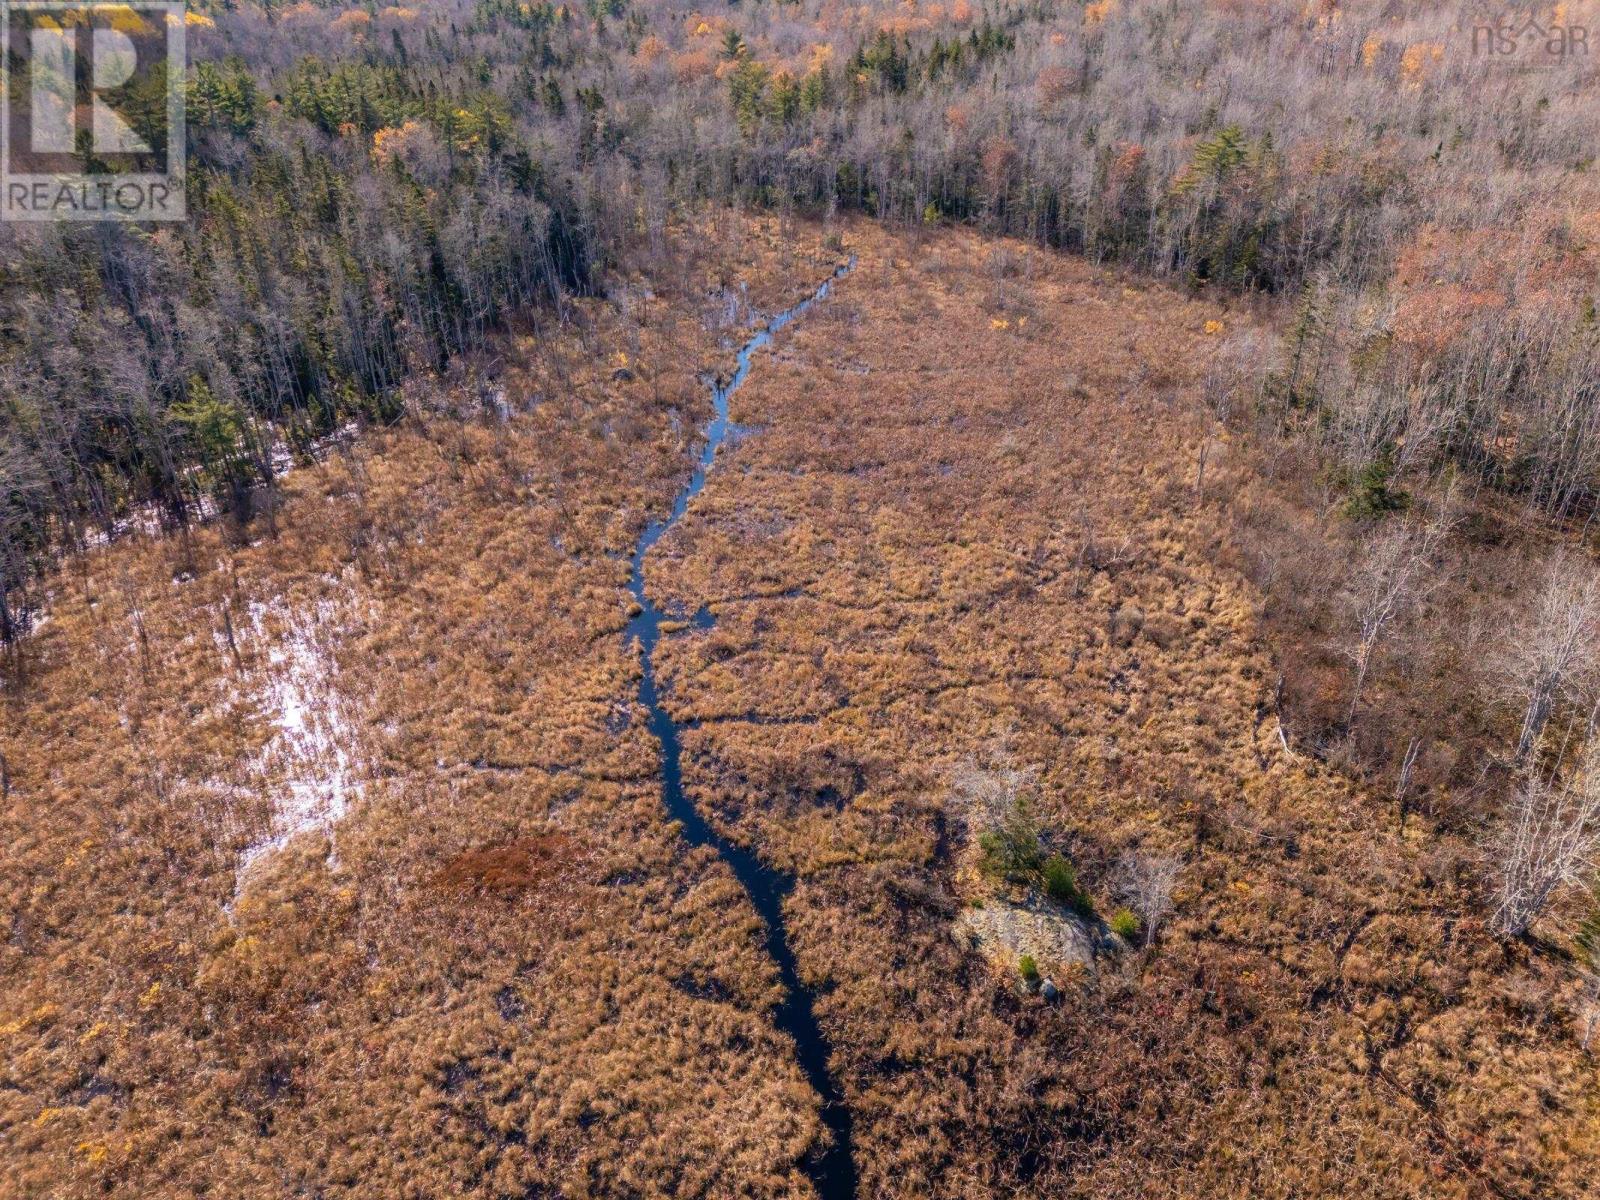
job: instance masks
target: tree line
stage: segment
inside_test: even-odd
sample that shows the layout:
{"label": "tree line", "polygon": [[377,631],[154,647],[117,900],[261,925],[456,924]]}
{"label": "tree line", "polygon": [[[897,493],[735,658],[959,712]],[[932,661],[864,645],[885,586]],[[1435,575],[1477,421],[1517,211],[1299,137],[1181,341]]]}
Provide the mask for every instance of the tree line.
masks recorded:
{"label": "tree line", "polygon": [[957,220],[1206,286],[1274,293],[1296,305],[1294,366],[1269,391],[1286,416],[1322,430],[1353,491],[1381,504],[1387,478],[1452,465],[1564,516],[1592,503],[1600,449],[1594,426],[1595,311],[1581,210],[1595,138],[1594,65],[1578,59],[1546,72],[1503,72],[1474,52],[1472,18],[1411,4],[1216,9],[1145,0],[838,7],[816,0],[714,3],[688,13],[655,0],[598,0],[562,4],[454,0],[429,6],[217,4],[190,31],[190,223],[182,228],[9,228],[0,298],[0,595],[0,639],[26,628],[27,582],[54,554],[143,511],[176,526],[221,506],[245,514],[280,462],[346,422],[392,418],[396,381],[472,347],[511,309],[596,285],[606,266],[660,249],[663,223],[708,202],[863,213],[906,226]]}

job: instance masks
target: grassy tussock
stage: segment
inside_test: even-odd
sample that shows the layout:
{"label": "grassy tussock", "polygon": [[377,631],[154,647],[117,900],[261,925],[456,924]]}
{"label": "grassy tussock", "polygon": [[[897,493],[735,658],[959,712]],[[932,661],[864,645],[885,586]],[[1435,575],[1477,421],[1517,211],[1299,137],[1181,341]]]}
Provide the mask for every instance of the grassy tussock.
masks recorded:
{"label": "grassy tussock", "polygon": [[[415,381],[412,419],[369,443],[287,477],[275,537],[247,541],[221,527],[198,530],[187,543],[131,541],[84,559],[56,580],[48,620],[7,685],[2,730],[11,788],[0,824],[9,936],[0,952],[0,1024],[9,1066],[0,1106],[10,1185],[21,1195],[281,1195],[285,1190],[376,1196],[731,1192],[798,1196],[806,1185],[795,1164],[818,1133],[815,1101],[766,1018],[777,976],[757,948],[755,915],[728,873],[708,855],[685,855],[658,803],[654,747],[631,708],[637,662],[622,644],[624,548],[673,490],[710,403],[698,373],[723,364],[724,292],[743,283],[757,309],[793,302],[833,265],[813,239],[794,251],[768,227],[730,221],[648,299],[574,305],[565,324],[512,337],[487,358],[456,379]],[[274,831],[278,804],[318,753],[278,754],[288,619],[249,621],[250,613],[318,615],[319,691],[335,687],[353,790],[347,812],[265,853],[241,875],[242,859]],[[510,419],[484,417],[476,398],[503,387]]]}
{"label": "grassy tussock", "polygon": [[[797,876],[788,928],[851,1105],[864,1194],[891,1196],[1577,1196],[1594,1176],[1593,1072],[1544,998],[1564,985],[1554,965],[1486,937],[1458,832],[1414,819],[1282,747],[1273,710],[1274,665],[1259,593],[1239,569],[1274,478],[1204,412],[1200,389],[1213,349],[1250,316],[962,232],[917,242],[863,226],[847,236],[861,266],[761,357],[732,414],[758,434],[727,450],[690,514],[653,552],[651,587],[718,622],[663,640],[659,676],[684,733],[685,784],[712,819]],[[766,1014],[780,993],[746,897],[709,852],[686,853],[660,806],[653,745],[632,702],[639,665],[621,641],[627,547],[675,490],[710,402],[697,372],[726,362],[716,330],[739,283],[768,311],[808,290],[837,260],[812,231],[790,246],[773,227],[725,219],[672,279],[620,280],[613,303],[575,304],[564,326],[524,332],[451,379],[415,381],[410,421],[288,479],[272,539],[205,528],[183,542],[127,542],[80,561],[55,581],[48,621],[7,680],[1,728],[11,793],[0,815],[0,873],[11,928],[0,950],[1,1126],[18,1195],[806,1195],[801,1159],[820,1131],[814,1099]],[[966,837],[948,800],[951,768],[998,746],[1039,770],[1039,816],[1106,917],[1113,865],[1132,848],[1186,860],[1175,909],[1152,949],[1057,975],[1062,1001],[1042,1006],[956,937]],[[283,623],[249,626],[251,607],[327,615],[314,644],[331,659],[352,789],[344,816],[309,829],[238,873],[304,762],[267,752],[283,728],[270,668]]]}
{"label": "grassy tussock", "polygon": [[[1457,834],[1397,823],[1392,803],[1363,793],[1279,743],[1260,594],[1228,564],[1242,556],[1233,500],[1262,483],[1252,452],[1204,418],[1199,385],[1221,333],[1251,318],[1015,246],[954,234],[919,244],[858,229],[862,265],[734,399],[734,417],[763,431],[731,454],[661,555],[686,607],[709,603],[718,627],[667,646],[665,678],[679,718],[704,722],[686,744],[689,786],[723,825],[802,877],[789,917],[803,972],[823,989],[819,1007],[853,1105],[864,1183],[875,1194],[1250,1195],[1472,1196],[1491,1186],[1577,1196],[1594,1153],[1590,1076],[1559,1013],[1532,997],[1565,987],[1556,964],[1504,952],[1486,936],[1468,873],[1440,867]],[[1040,816],[1106,910],[1115,861],[1130,848],[1188,859],[1175,916],[1154,951],[1069,978],[1065,1002],[1045,1009],[1014,997],[1014,970],[994,976],[949,934],[968,889],[948,781],[956,762],[999,745],[1040,771]]]}

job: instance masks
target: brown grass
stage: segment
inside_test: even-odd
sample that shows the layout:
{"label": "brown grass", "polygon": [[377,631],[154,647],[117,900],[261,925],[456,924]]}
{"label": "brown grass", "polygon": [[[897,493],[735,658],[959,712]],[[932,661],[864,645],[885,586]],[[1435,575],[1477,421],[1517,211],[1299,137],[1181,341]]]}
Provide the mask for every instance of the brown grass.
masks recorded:
{"label": "brown grass", "polygon": [[[128,542],[77,563],[56,582],[48,620],[8,687],[0,732],[11,776],[0,868],[10,925],[0,956],[0,1023],[9,1070],[0,1097],[8,1195],[277,1195],[286,1190],[369,1196],[690,1191],[801,1194],[797,1160],[816,1135],[815,1101],[766,1017],[777,975],[758,950],[754,915],[728,872],[707,855],[687,855],[659,806],[654,748],[632,708],[637,662],[618,635],[625,616],[623,549],[674,488],[710,404],[698,373],[723,366],[721,289],[746,282],[755,306],[789,303],[831,267],[833,257],[777,238],[773,228],[729,220],[645,299],[576,305],[564,326],[540,328],[500,348],[513,418],[503,425],[479,416],[473,379],[417,381],[417,403],[463,414],[420,417],[287,480],[277,538],[241,541],[222,528],[199,530],[189,542]],[[310,829],[241,872],[243,852],[267,837],[295,770],[314,775],[319,756],[265,753],[281,738],[274,690],[291,616],[315,620],[321,683],[338,688],[354,793],[343,821]],[[488,903],[450,899],[433,881],[470,872],[508,883],[523,867],[484,848],[556,847],[566,840],[584,863],[556,888],[526,888]]]}
{"label": "brown grass", "polygon": [[559,882],[563,874],[574,867],[573,858],[577,847],[572,838],[557,834],[521,839],[504,845],[480,848],[459,855],[448,863],[433,880],[434,886],[444,890],[512,894],[547,887]]}
{"label": "brown grass", "polygon": [[[1484,933],[1465,840],[1425,822],[1400,826],[1394,806],[1281,747],[1258,594],[1229,564],[1240,558],[1233,504],[1259,485],[1253,456],[1204,419],[1197,388],[1217,333],[1246,317],[1089,270],[1081,264],[953,233],[919,245],[861,231],[862,266],[735,399],[734,417],[763,431],[732,454],[663,554],[684,605],[711,604],[717,629],[670,645],[665,677],[680,716],[703,724],[685,743],[691,786],[724,825],[803,877],[791,906],[802,971],[824,988],[821,1011],[849,1086],[865,1183],[875,1194],[1230,1195],[1579,1195],[1595,1150],[1593,1092],[1560,1000],[1568,988],[1559,961],[1499,948]],[[1049,825],[1090,889],[1104,896],[1111,864],[1129,847],[1179,853],[1189,860],[1177,919],[1151,960],[1104,966],[1052,1011],[1022,1006],[949,939],[956,888],[945,780],[956,759],[999,744],[1040,769]],[[1201,444],[1209,442],[1203,488],[1196,489]]]}
{"label": "brown grass", "polygon": [[[799,877],[788,924],[852,1106],[865,1196],[1579,1196],[1595,1173],[1594,1078],[1552,996],[1564,977],[1549,959],[1487,939],[1461,840],[1281,748],[1271,707],[1276,673],[1232,511],[1265,485],[1253,459],[1202,415],[1197,386],[1216,333],[1246,317],[1011,245],[951,232],[918,242],[863,227],[848,236],[861,266],[761,358],[732,415],[759,432],[727,449],[689,516],[654,552],[650,586],[718,622],[663,641],[659,674],[684,731],[686,784],[711,818]],[[664,279],[619,281],[618,297],[501,346],[510,421],[479,416],[480,379],[417,381],[418,418],[288,479],[278,537],[126,543],[72,565],[0,713],[12,791],[0,817],[0,872],[11,926],[0,948],[0,1028],[8,1063],[0,1104],[8,1196],[806,1195],[802,1158],[820,1130],[814,1100],[768,1013],[779,992],[747,898],[710,853],[687,852],[660,807],[654,748],[634,701],[638,663],[621,641],[627,549],[646,516],[665,506],[710,406],[697,372],[723,364],[710,295],[742,278],[765,309],[806,291],[835,261],[813,230],[795,236],[730,218]],[[958,940],[949,767],[999,742],[1040,771],[1050,835],[1101,899],[1117,854],[1141,846],[1188,859],[1177,913],[1155,951],[1067,978],[1063,1004],[1041,1007]],[[253,605],[316,618],[349,733],[350,808],[238,871],[305,761],[280,753],[271,679],[284,621],[246,622]]]}

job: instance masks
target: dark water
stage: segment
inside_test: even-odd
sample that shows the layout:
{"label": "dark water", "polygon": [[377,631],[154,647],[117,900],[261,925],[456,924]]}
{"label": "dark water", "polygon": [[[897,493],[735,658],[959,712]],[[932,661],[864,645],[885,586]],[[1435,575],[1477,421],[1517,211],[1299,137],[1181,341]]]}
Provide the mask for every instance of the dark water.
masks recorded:
{"label": "dark water", "polygon": [[[823,1200],[845,1200],[855,1195],[856,1177],[851,1151],[850,1114],[828,1069],[829,1047],[818,1026],[809,993],[801,984],[783,923],[782,902],[793,886],[793,879],[763,864],[754,853],[716,834],[683,791],[679,730],[660,702],[652,658],[667,614],[651,602],[645,589],[644,566],[647,552],[685,513],[691,500],[702,490],[718,449],[736,429],[729,418],[729,398],[748,375],[753,354],[771,341],[774,334],[827,296],[833,281],[853,268],[853,258],[803,302],[776,316],[739,349],[734,376],[713,388],[715,414],[706,431],[708,439],[689,484],[677,495],[667,519],[650,524],[639,538],[632,557],[629,589],[642,611],[626,624],[625,638],[638,639],[644,665],[638,698],[648,711],[648,727],[660,742],[662,795],[670,816],[681,823],[685,839],[693,846],[710,846],[729,865],[765,923],[765,949],[777,965],[785,996],[776,1013],[777,1025],[794,1039],[801,1070],[822,1100],[822,1117],[833,1138],[830,1145],[806,1164],[812,1179]],[[700,612],[693,623],[700,628],[710,628],[710,613]]]}

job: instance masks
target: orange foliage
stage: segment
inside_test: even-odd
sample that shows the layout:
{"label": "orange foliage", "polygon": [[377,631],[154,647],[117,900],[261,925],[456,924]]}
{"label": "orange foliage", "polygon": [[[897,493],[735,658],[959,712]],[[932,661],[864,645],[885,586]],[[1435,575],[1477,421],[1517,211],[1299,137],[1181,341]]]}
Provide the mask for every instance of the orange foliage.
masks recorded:
{"label": "orange foliage", "polygon": [[998,194],[1006,188],[1019,159],[1018,149],[1013,141],[1002,135],[994,135],[985,142],[981,158],[981,164],[985,185],[991,194]]}
{"label": "orange foliage", "polygon": [[369,13],[361,9],[349,9],[342,13],[331,22],[330,29],[349,33],[355,36],[362,36],[371,24],[372,18]]}
{"label": "orange foliage", "polygon": [[671,66],[675,76],[681,82],[688,82],[711,75],[716,71],[717,59],[713,51],[704,47],[674,53],[671,59]]}
{"label": "orange foliage", "polygon": [[1108,184],[1114,193],[1118,193],[1136,177],[1145,160],[1146,152],[1143,146],[1137,143],[1121,143],[1108,175]]}
{"label": "orange foliage", "polygon": [[1440,43],[1419,43],[1407,47],[1401,56],[1400,67],[1402,77],[1409,83],[1418,83],[1424,73],[1430,66],[1442,62],[1444,54],[1444,46]]}
{"label": "orange foliage", "polygon": [[1055,106],[1065,99],[1075,85],[1077,74],[1074,70],[1060,65],[1052,65],[1044,68],[1039,72],[1036,87],[1039,101],[1042,106]]}
{"label": "orange foliage", "polygon": [[374,161],[383,165],[387,165],[398,159],[404,159],[408,149],[421,140],[429,136],[430,132],[424,123],[416,119],[409,119],[398,127],[386,127],[375,131],[372,138],[371,154]]}
{"label": "orange foliage", "polygon": [[1469,329],[1472,321],[1483,313],[1505,308],[1505,297],[1497,292],[1472,290],[1456,284],[1443,283],[1404,289],[1396,304],[1391,330],[1399,341],[1429,354],[1441,352]]}
{"label": "orange foliage", "polygon": [[725,17],[718,15],[706,15],[694,10],[684,18],[683,26],[687,34],[693,38],[719,38],[731,25]]}

